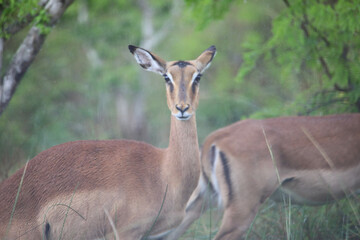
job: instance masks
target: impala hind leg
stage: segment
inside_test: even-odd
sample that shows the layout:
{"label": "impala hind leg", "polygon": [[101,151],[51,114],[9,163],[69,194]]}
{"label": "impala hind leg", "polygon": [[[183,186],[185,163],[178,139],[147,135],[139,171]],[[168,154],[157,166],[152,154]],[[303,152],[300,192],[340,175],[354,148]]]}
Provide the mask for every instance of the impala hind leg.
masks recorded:
{"label": "impala hind leg", "polygon": [[230,205],[225,209],[221,225],[219,230],[214,239],[215,240],[237,240],[242,238],[251,224],[256,215],[261,204],[260,202],[254,203],[250,203],[239,205],[234,204]]}

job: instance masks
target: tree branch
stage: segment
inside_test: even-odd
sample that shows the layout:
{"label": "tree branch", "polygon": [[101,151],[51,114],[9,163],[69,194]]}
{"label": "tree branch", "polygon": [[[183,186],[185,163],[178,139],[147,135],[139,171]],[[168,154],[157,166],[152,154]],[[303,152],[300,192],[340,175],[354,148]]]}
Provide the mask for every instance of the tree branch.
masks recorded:
{"label": "tree branch", "polygon": [[[310,37],[310,33],[308,29],[308,26],[315,32],[317,33],[319,37],[326,45],[328,48],[330,45],[330,43],[326,37],[321,34],[319,30],[309,23],[308,16],[304,9],[303,15],[303,19],[300,19],[301,24],[300,27],[304,33],[305,37],[308,38]],[[315,45],[315,49],[316,51],[319,55],[319,60],[323,69],[324,69],[325,73],[330,80],[332,77],[332,75],[328,66],[323,56],[321,55],[320,55],[319,51]],[[289,8],[294,18],[296,18],[296,17],[292,11],[291,6],[288,0],[283,0],[283,1],[287,8]]]}
{"label": "tree branch", "polygon": [[[27,36],[19,47],[12,60],[5,74],[1,79],[0,88],[0,116],[6,108],[23,76],[27,70],[34,60],[42,46],[46,38],[46,35],[41,33],[39,29],[34,25],[29,31]],[[45,10],[48,12],[50,19],[49,23],[46,24],[47,27],[53,27],[57,22],[63,14],[67,8],[74,0],[49,0],[47,1],[41,0],[40,5],[44,6]]]}
{"label": "tree branch", "polygon": [[[35,15],[28,14],[20,21],[18,21],[10,25],[5,28],[5,32],[10,35],[14,35],[15,34],[30,24],[39,14],[39,12],[38,11]],[[39,4],[40,9],[45,7],[45,5],[50,1],[48,0],[40,0]],[[1,16],[1,11],[0,14]]]}
{"label": "tree branch", "polygon": [[310,114],[310,113],[315,111],[321,108],[323,108],[336,103],[342,102],[347,100],[349,100],[345,97],[341,98],[338,98],[332,99],[328,101],[317,105],[311,108],[306,110],[305,112],[298,114],[299,116],[306,115],[306,116]]}
{"label": "tree branch", "polygon": [[168,21],[164,22],[160,29],[155,30],[153,22],[154,12],[153,8],[149,4],[147,0],[137,0],[143,16],[142,21],[142,31],[143,39],[141,43],[141,46],[147,49],[150,49],[159,44],[160,41],[164,39],[171,29],[174,23],[174,19],[175,19],[179,16],[181,8],[181,2],[178,0],[172,0],[172,7],[170,11],[170,18]]}
{"label": "tree branch", "polygon": [[2,71],[3,58],[4,42],[4,38],[0,38],[0,75]]}
{"label": "tree branch", "polygon": [[[315,47],[315,51],[318,53],[319,57],[318,58],[320,62],[323,69],[324,69],[325,73],[329,79],[332,79],[332,75],[328,66],[323,56],[320,54],[318,49],[316,45]],[[307,27],[309,24],[310,26],[308,19],[307,14],[304,9],[303,15],[303,19],[301,21],[301,29],[302,29],[304,33],[306,38],[308,38],[310,37],[310,33]],[[330,44],[325,37],[325,40],[321,37],[320,33],[317,31],[318,34],[323,41],[325,41],[325,42],[328,47]]]}
{"label": "tree branch", "polygon": [[28,14],[22,21],[16,22],[6,28],[5,31],[8,34],[13,35],[27,26],[32,22],[37,15],[34,15]]}
{"label": "tree branch", "polygon": [[286,7],[290,8],[290,4],[289,4],[288,0],[283,0],[283,1],[286,6]]}
{"label": "tree branch", "polygon": [[342,54],[341,52],[341,56],[340,56],[344,63],[344,65],[348,73],[348,76],[347,81],[348,81],[347,85],[349,86],[345,87],[347,88],[341,87],[336,83],[334,85],[334,89],[338,91],[344,92],[348,92],[352,91],[354,87],[351,78],[351,71],[348,62],[347,56],[350,49],[348,45],[349,44],[344,44]]}
{"label": "tree branch", "polygon": [[321,39],[322,39],[327,47],[330,47],[330,42],[326,37],[322,35],[318,29],[311,24],[308,24],[313,31],[317,33],[320,38]]}
{"label": "tree branch", "polygon": [[[319,54],[319,60],[324,70],[326,75],[327,75],[329,79],[332,79],[332,75],[326,62],[324,58]],[[318,52],[318,51],[316,48],[317,52]]]}
{"label": "tree branch", "polygon": [[169,21],[166,21],[158,31],[152,36],[151,41],[152,41],[154,45],[158,45],[160,41],[166,37],[166,36],[170,31],[174,24],[174,20],[180,15],[181,9],[181,2],[178,0],[173,0],[172,3],[172,7],[170,11],[170,17]]}

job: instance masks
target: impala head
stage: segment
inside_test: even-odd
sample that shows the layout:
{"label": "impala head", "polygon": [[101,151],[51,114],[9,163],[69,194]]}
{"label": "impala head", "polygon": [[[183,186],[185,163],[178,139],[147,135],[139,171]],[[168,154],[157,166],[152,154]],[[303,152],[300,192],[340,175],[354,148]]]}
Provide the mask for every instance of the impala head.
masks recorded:
{"label": "impala head", "polygon": [[216,52],[215,46],[212,46],[205,50],[199,57],[194,60],[186,61],[173,61],[167,62],[156,55],[144,49],[130,45],[129,46],[129,50],[134,56],[139,65],[145,69],[160,74],[165,78],[167,93],[167,104],[172,114],[179,120],[188,120],[195,112],[198,105],[198,98],[199,84],[201,76],[210,64]]}

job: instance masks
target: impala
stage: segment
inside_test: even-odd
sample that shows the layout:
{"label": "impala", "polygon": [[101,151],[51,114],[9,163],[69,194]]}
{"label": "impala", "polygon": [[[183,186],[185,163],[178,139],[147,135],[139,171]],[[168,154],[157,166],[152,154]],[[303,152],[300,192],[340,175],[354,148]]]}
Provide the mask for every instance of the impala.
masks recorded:
{"label": "impala", "polygon": [[169,235],[167,239],[176,239],[183,234],[193,221],[200,217],[203,208],[208,206],[206,199],[207,189],[211,190],[210,195],[215,197],[218,203],[224,211],[221,226],[214,239],[227,239],[232,240],[239,239],[244,234],[254,218],[261,204],[269,197],[276,201],[282,201],[284,197],[294,203],[298,204],[317,205],[340,199],[346,196],[352,196],[360,191],[360,114],[346,114],[317,117],[287,117],[263,120],[250,120],[240,121],[216,131],[206,138],[201,155],[201,174],[198,185],[191,196],[186,208],[187,213],[179,227]]}
{"label": "impala", "polygon": [[28,162],[29,163],[0,185],[0,239],[95,239],[115,237],[122,240],[139,239],[144,237],[159,238],[180,223],[185,213],[186,204],[198,181],[200,170],[200,161],[195,114],[198,103],[199,82],[201,75],[210,64],[216,52],[215,46],[206,49],[196,60],[167,62],[145,49],[129,45],[129,49],[139,65],[145,69],[162,75],[165,79],[168,106],[171,112],[170,138],[168,148],[160,149],[145,143],[125,140],[81,141],[70,142],[55,146],[42,152]]}

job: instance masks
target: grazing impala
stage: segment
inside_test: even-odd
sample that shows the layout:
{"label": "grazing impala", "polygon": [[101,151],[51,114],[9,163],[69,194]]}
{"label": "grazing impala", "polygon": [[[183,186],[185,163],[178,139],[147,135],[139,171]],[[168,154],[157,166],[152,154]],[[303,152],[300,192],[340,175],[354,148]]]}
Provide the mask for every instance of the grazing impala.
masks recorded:
{"label": "grazing impala", "polygon": [[200,163],[195,114],[198,103],[199,82],[201,75],[210,64],[217,50],[213,46],[204,51],[197,59],[189,61],[175,61],[167,62],[147,50],[130,45],[129,49],[142,68],[163,75],[166,83],[167,103],[172,115],[171,120],[169,146],[165,149],[160,149],[141,142],[121,140],[95,141],[82,141],[70,142],[53,147],[39,154],[20,170],[0,185],[0,239],[87,239],[114,238],[124,240],[132,240],[144,237],[159,238],[180,223],[185,212],[185,206],[198,181],[200,173]]}
{"label": "grazing impala", "polygon": [[322,204],[348,196],[352,195],[360,190],[360,114],[347,114],[318,117],[287,117],[263,120],[247,120],[238,122],[214,132],[205,140],[201,156],[201,174],[198,185],[191,196],[186,208],[186,215],[179,227],[169,235],[167,239],[177,239],[201,214],[202,208],[207,206],[205,194],[209,188],[224,211],[221,227],[214,239],[224,239],[233,240],[238,239],[243,235],[253,220],[261,204],[269,197],[277,201],[290,198],[292,203],[313,205]]}

